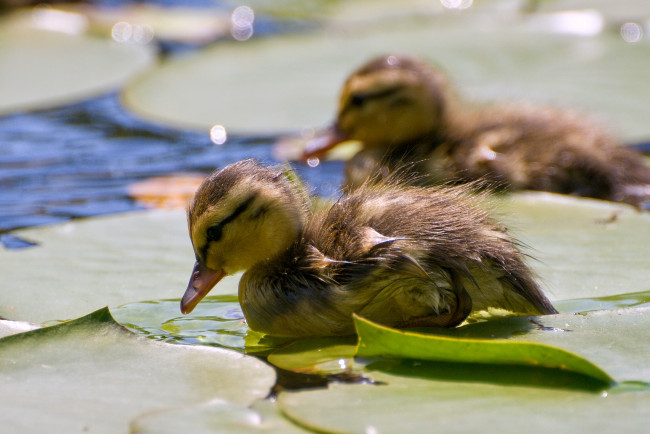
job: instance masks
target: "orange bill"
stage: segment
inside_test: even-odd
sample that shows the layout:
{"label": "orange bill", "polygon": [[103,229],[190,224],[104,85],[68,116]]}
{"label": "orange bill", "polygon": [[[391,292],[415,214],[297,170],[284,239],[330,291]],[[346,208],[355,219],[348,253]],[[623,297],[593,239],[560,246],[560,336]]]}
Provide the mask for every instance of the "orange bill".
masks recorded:
{"label": "orange bill", "polygon": [[312,158],[321,158],[330,150],[340,143],[345,141],[348,139],[335,127],[331,127],[309,140],[303,152],[302,158],[306,160]]}
{"label": "orange bill", "polygon": [[203,264],[196,262],[193,269],[191,277],[186,290],[180,304],[180,309],[183,314],[189,314],[196,306],[226,274],[223,270],[213,270],[206,267]]}

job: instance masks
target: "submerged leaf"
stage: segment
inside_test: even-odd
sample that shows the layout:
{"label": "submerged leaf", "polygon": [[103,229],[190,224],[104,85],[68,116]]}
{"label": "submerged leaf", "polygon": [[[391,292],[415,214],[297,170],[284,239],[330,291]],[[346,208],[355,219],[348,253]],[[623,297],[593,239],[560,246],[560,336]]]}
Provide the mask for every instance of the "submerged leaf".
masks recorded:
{"label": "submerged leaf", "polygon": [[614,381],[606,372],[586,359],[562,349],[547,345],[528,342],[515,342],[492,340],[469,339],[401,331],[377,324],[355,315],[354,320],[359,339],[356,356],[361,357],[387,357],[417,359],[448,362],[517,365],[562,369],[589,376],[611,385]]}

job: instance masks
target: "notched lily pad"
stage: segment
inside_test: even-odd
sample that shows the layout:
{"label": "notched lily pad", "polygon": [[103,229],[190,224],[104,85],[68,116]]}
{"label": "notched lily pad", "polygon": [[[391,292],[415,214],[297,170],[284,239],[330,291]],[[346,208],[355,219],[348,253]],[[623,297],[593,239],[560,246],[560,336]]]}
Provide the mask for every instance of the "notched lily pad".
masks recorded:
{"label": "notched lily pad", "polygon": [[81,429],[96,432],[125,432],[129,420],[141,413],[219,398],[240,405],[247,405],[265,396],[275,381],[275,374],[269,366],[256,359],[223,349],[174,345],[153,341],[129,332],[113,320],[106,307],[84,317],[58,325],[0,338],[0,382],[3,392],[0,398],[0,404],[4,410],[0,416],[0,424],[10,431],[21,432],[28,430],[36,432],[73,432]]}

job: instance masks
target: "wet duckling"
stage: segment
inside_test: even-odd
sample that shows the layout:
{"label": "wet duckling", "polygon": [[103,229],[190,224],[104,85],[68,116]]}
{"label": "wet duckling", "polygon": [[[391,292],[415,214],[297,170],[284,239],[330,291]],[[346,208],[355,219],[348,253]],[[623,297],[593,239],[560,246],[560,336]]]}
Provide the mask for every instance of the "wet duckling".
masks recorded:
{"label": "wet duckling", "polygon": [[429,177],[428,182],[487,179],[508,189],[529,189],[576,195],[629,203],[638,207],[650,201],[650,168],[639,154],[622,146],[604,130],[584,116],[546,107],[524,106],[507,106],[472,109],[463,107],[451,90],[442,72],[414,57],[391,55],[371,60],[352,74],[344,84],[340,97],[337,120],[325,139],[321,136],[305,153],[305,158],[318,156],[343,140],[355,140],[363,142],[363,148],[346,166],[346,183],[354,187],[377,173],[387,174],[405,162],[416,162],[415,170]]}
{"label": "wet duckling", "polygon": [[189,232],[196,258],[193,273],[181,302],[181,312],[188,313],[226,275],[245,271],[239,283],[239,300],[250,329],[273,335],[298,337],[354,334],[352,313],[392,327],[452,327],[462,322],[472,310],[500,308],[520,314],[547,314],[556,312],[533,279],[515,242],[478,205],[468,186],[414,188],[396,178],[366,184],[339,199],[331,206],[311,210],[307,194],[287,178],[286,169],[263,167],[254,160],[245,160],[230,165],[208,177],[199,188],[188,210]]}

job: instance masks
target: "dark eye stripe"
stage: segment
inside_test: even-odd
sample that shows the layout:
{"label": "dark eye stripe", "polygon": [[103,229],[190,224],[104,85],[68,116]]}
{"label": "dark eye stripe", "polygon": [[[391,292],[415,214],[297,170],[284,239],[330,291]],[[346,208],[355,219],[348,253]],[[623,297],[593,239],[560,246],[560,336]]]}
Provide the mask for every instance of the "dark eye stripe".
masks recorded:
{"label": "dark eye stripe", "polygon": [[202,250],[202,258],[205,260],[207,253],[208,248],[211,242],[216,242],[220,240],[223,234],[223,229],[226,225],[234,220],[246,210],[256,197],[257,196],[253,195],[240,204],[233,212],[218,223],[209,227],[207,230],[207,241]]}
{"label": "dark eye stripe", "polygon": [[380,99],[394,94],[404,89],[400,86],[397,86],[384,89],[379,91],[373,92],[360,92],[351,94],[348,101],[348,105],[355,106],[360,106],[364,104],[368,101],[374,99]]}
{"label": "dark eye stripe", "polygon": [[221,240],[223,229],[226,225],[234,220],[241,214],[245,211],[252,202],[256,196],[251,196],[239,205],[231,214],[226,217],[220,222],[208,228],[207,233],[207,238],[208,242],[217,241]]}

